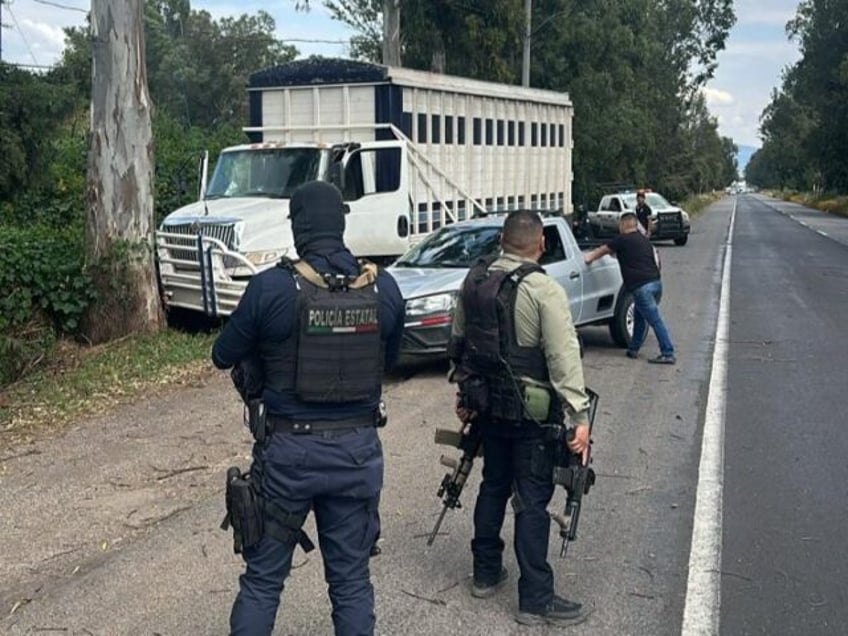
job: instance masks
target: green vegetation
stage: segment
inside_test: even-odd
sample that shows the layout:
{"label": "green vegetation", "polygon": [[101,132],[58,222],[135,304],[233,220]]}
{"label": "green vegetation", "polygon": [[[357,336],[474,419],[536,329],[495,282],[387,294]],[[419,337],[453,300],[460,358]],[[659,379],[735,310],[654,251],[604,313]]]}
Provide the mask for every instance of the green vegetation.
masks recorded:
{"label": "green vegetation", "polygon": [[[606,0],[599,2],[533,0],[531,86],[569,92],[575,107],[574,138],[574,202],[592,210],[602,194],[603,184],[625,183],[649,187],[680,201],[690,194],[722,189],[736,179],[736,148],[730,139],[720,137],[700,91],[716,68],[716,59],[735,20],[732,0]],[[404,66],[425,70],[440,69],[449,74],[519,84],[521,79],[522,47],[525,15],[523,0],[401,0],[400,9]],[[380,14],[383,0],[295,0],[296,6],[324,4],[335,18],[348,24],[358,33],[351,50],[364,60],[380,60]]]}
{"label": "green vegetation", "polygon": [[[734,20],[731,0],[669,0],[661,5],[651,0],[609,0],[599,3],[553,0],[535,0],[531,85],[570,93],[575,105],[575,203],[593,207],[605,183],[627,183],[654,188],[673,199],[726,186],[735,171],[733,141],[721,138],[699,91],[715,69],[715,59]],[[61,62],[47,73],[32,73],[0,63],[0,253],[0,386],[18,382],[25,373],[44,381],[57,363],[57,352],[84,358],[79,323],[89,304],[98,300],[90,281],[95,272],[83,253],[86,184],[88,119],[91,84],[91,37],[88,28],[69,29]],[[153,123],[155,148],[155,207],[157,219],[197,198],[199,154],[208,149],[213,156],[224,146],[247,140],[240,130],[246,121],[246,80],[251,72],[293,59],[297,51],[276,39],[274,21],[266,12],[216,20],[207,12],[192,9],[189,0],[147,0],[145,11],[147,75],[155,111]],[[524,15],[522,0],[403,0],[401,9],[405,64],[414,68],[440,68],[448,73],[510,83],[519,83]],[[363,59],[378,60],[382,0],[325,0],[332,15],[357,29],[353,52]],[[180,348],[180,336],[164,334],[161,341]],[[150,352],[140,348],[139,359]]]}
{"label": "green vegetation", "polygon": [[81,416],[97,414],[114,405],[147,394],[156,387],[195,383],[210,371],[209,353],[214,335],[192,335],[170,330],[158,334],[133,337],[94,347],[85,347],[65,341],[47,353],[44,362],[37,371],[0,391],[0,430],[13,433],[39,426],[54,428]]}
{"label": "green vegetation", "polygon": [[[0,388],[56,361],[53,349],[59,343],[59,352],[77,351],[67,340],[80,340],[80,318],[94,298],[91,264],[86,263],[83,250],[88,120],[91,79],[91,42],[87,29],[69,29],[61,63],[45,74],[31,73],[0,62],[0,138],[4,141],[0,162],[0,286],[4,291],[0,298]],[[198,163],[203,149],[215,154],[226,145],[247,141],[240,128],[245,123],[246,77],[259,68],[289,61],[297,51],[276,39],[274,20],[266,13],[214,20],[208,12],[191,10],[187,0],[148,0],[145,21],[148,81],[156,109],[153,123],[155,146],[155,206],[157,219],[196,199],[198,188]],[[178,336],[163,335],[166,344]]]}
{"label": "green vegetation", "polygon": [[761,115],[763,147],[754,154],[746,169],[746,177],[749,183],[765,188],[815,193],[810,195],[809,203],[828,202],[819,204],[824,208],[835,211],[845,210],[837,195],[848,193],[848,44],[848,3],[819,0],[804,0],[799,6],[796,17],[787,25],[788,35],[800,45],[803,58],[785,72],[782,89],[774,91],[771,102]]}
{"label": "green vegetation", "polygon": [[841,216],[848,217],[848,196],[819,195],[788,190],[772,192],[771,194],[781,199],[817,209],[833,214]]}

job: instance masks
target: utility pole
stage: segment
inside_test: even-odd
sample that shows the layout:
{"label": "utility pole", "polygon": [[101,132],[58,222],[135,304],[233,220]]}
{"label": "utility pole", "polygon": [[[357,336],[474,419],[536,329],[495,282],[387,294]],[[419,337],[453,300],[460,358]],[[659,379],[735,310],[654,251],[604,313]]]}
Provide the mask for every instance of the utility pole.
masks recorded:
{"label": "utility pole", "polygon": [[530,66],[531,44],[532,5],[532,0],[525,0],[525,33],[523,45],[522,76],[522,86],[529,87],[530,83]]}
{"label": "utility pole", "polygon": [[383,0],[383,29],[382,60],[383,64],[390,66],[401,66],[400,27],[400,6],[401,0]]}

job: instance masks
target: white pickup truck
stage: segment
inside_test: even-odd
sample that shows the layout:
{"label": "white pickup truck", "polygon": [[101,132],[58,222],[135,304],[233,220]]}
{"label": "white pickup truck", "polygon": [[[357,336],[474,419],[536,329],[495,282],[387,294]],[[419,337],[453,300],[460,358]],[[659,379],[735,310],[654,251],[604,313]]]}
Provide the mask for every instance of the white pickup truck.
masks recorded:
{"label": "white pickup truck", "polygon": [[[481,258],[497,254],[500,248],[500,237],[504,220],[504,215],[492,215],[488,217],[455,224],[442,228],[412,248],[388,269],[397,281],[406,303],[406,316],[402,352],[407,359],[445,355],[450,335],[453,312],[460,289],[469,269]],[[606,256],[590,266],[585,264],[582,252],[565,218],[556,215],[544,217],[545,252],[539,261],[547,273],[565,289],[569,298],[572,318],[575,326],[607,325],[612,339],[618,346],[627,347],[632,336],[634,320],[632,296],[624,290],[619,265],[612,257]]]}
{"label": "white pickup truck", "polygon": [[523,208],[567,214],[571,211],[573,107],[567,94],[343,60],[309,59],[260,71],[251,76],[248,92],[250,125],[244,128],[252,143],[224,149],[209,181],[203,164],[201,199],[166,216],[156,235],[160,285],[166,306],[185,308],[214,316],[232,313],[251,276],[277,263],[282,256],[296,257],[288,217],[289,198],[296,187],[316,178],[338,184],[349,207],[345,241],[356,255],[390,262],[435,229],[490,212]]}
{"label": "white pickup truck", "polygon": [[[652,241],[673,240],[676,245],[681,246],[687,244],[691,226],[689,215],[681,208],[670,203],[661,195],[655,192],[646,192],[646,202],[652,212],[651,216],[652,228],[651,237]],[[596,238],[602,238],[614,236],[618,233],[618,221],[621,214],[625,211],[635,211],[637,192],[631,191],[605,195],[600,201],[598,212],[588,212],[588,220],[593,233]]]}

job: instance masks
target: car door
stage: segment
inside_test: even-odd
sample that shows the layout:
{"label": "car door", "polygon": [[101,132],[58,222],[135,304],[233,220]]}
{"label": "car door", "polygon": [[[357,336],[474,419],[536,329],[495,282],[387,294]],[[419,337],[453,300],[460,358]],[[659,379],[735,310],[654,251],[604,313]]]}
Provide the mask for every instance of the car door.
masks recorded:
{"label": "car door", "polygon": [[582,254],[572,248],[571,244],[563,240],[559,225],[552,224],[544,227],[545,245],[545,251],[539,262],[550,276],[554,278],[566,291],[569,300],[572,317],[575,324],[579,324],[582,318],[583,308],[583,271],[585,267],[582,258]]}

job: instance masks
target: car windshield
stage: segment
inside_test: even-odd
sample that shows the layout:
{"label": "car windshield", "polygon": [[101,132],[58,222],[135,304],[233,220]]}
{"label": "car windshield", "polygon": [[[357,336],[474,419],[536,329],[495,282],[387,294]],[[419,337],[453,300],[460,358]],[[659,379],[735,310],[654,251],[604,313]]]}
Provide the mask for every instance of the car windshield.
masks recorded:
{"label": "car windshield", "polygon": [[407,267],[440,268],[468,268],[480,258],[497,253],[500,248],[501,228],[496,226],[449,226],[436,232],[411,249],[395,263],[396,266]]}
{"label": "car windshield", "polygon": [[[662,196],[656,193],[646,193],[646,203],[653,209],[662,209],[672,207],[670,203]],[[622,196],[627,209],[635,209],[637,202],[636,194],[631,194]]]}
{"label": "car windshield", "polygon": [[320,161],[320,150],[309,148],[262,148],[226,152],[221,154],[206,193],[206,199],[259,196],[257,197],[288,198],[299,185],[317,178]]}

